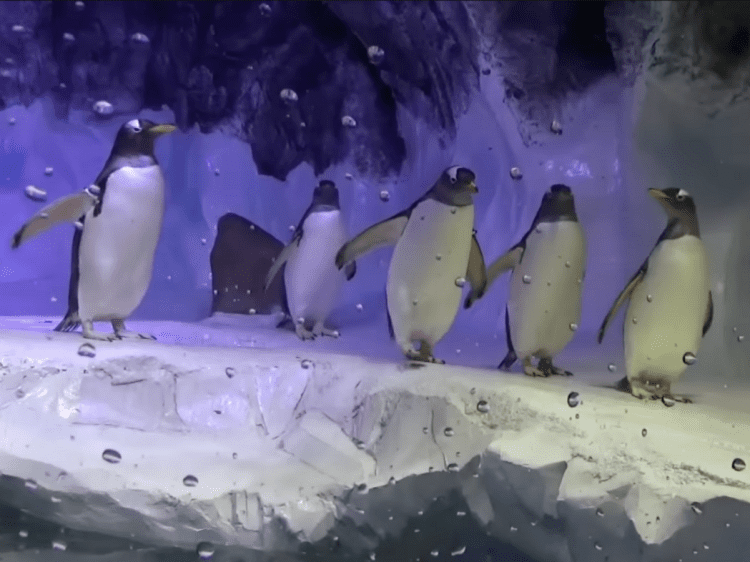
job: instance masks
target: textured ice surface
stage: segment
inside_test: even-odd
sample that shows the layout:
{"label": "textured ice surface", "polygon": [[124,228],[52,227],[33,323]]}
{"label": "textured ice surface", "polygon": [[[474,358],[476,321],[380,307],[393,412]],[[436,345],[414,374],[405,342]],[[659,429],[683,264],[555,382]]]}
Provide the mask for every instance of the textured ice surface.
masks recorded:
{"label": "textured ice surface", "polygon": [[[697,403],[667,408],[659,402],[644,402],[609,388],[615,376],[603,367],[588,370],[570,360],[576,377],[539,380],[493,370],[431,365],[416,368],[382,359],[390,352],[372,349],[366,358],[348,355],[349,348],[369,336],[367,329],[352,329],[338,340],[299,343],[293,334],[274,330],[271,317],[238,318],[222,316],[209,325],[133,322],[133,328],[152,331],[164,342],[117,342],[97,345],[95,358],[79,356],[80,335],[43,333],[44,318],[4,319],[4,328],[16,328],[24,321],[27,330],[3,330],[0,336],[0,436],[0,488],[12,504],[70,527],[127,538],[132,531],[145,543],[193,549],[201,541],[272,551],[294,551],[297,539],[317,544],[336,537],[346,551],[362,556],[387,547],[388,538],[406,532],[439,497],[464,510],[496,538],[539,560],[599,560],[604,552],[613,560],[662,560],[664,554],[686,556],[705,542],[714,553],[730,540],[735,548],[720,560],[744,560],[750,552],[744,529],[750,516],[748,472],[732,469],[733,458],[750,458],[750,426],[741,415],[750,396],[743,390],[724,391],[691,382],[681,386]],[[263,342],[266,349],[225,345],[248,338]],[[431,538],[440,549],[461,549],[445,536]],[[119,463],[102,458],[107,448],[119,452]],[[578,391],[582,403],[571,408],[567,396]]]}

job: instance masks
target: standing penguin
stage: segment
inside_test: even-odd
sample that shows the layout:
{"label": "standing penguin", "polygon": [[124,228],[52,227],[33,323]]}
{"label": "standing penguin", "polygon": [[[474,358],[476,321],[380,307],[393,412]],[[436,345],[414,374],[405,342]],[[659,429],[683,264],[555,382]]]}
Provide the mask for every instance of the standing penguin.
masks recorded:
{"label": "standing penguin", "polygon": [[[283,249],[268,272],[265,287],[268,288],[284,264],[284,278],[288,313],[292,316],[297,335],[304,340],[323,335],[338,337],[338,331],[325,328],[324,323],[338,298],[344,277],[334,266],[335,253],[347,239],[348,235],[339,204],[339,193],[333,181],[324,180],[314,189],[312,201],[294,232],[292,241]],[[346,269],[346,279],[350,279],[356,274],[356,262],[351,262]]]}
{"label": "standing penguin", "polygon": [[671,384],[677,381],[688,365],[694,363],[702,338],[710,327],[713,316],[713,306],[710,286],[707,255],[700,236],[695,204],[690,195],[682,189],[670,188],[663,190],[649,189],[649,194],[661,204],[668,216],[668,223],[650,254],[619,295],[604,319],[597,340],[601,343],[608,325],[626,299],[630,299],[624,323],[624,338],[626,378],[620,381],[619,388],[630,392],[638,398],[669,398],[684,402],[691,402],[686,398],[677,398],[671,395]]}
{"label": "standing penguin", "polygon": [[[365,230],[342,247],[336,257],[336,265],[340,268],[360,256],[380,246],[396,244],[389,266],[386,293],[390,332],[407,358],[427,362],[442,362],[433,357],[433,348],[451,327],[460,304],[464,278],[470,282],[473,293],[482,294],[486,285],[486,273],[483,257],[473,230],[474,215],[473,194],[478,192],[475,182],[475,174],[467,168],[455,166],[445,170],[432,188],[407,209]],[[414,341],[421,343],[418,352],[413,346]]]}
{"label": "standing penguin", "polygon": [[[571,375],[571,373],[553,365],[552,360],[572,339],[581,317],[582,284],[586,263],[586,244],[584,232],[577,218],[572,191],[567,185],[555,184],[546,192],[530,228],[519,242],[490,266],[487,273],[487,287],[508,270],[512,269],[509,297],[505,314],[506,337],[508,352],[498,368],[508,370],[520,356],[523,360],[523,372],[530,376]],[[466,300],[465,307],[469,308],[475,300],[471,294]],[[539,358],[538,367],[533,366],[531,361],[532,356]]]}
{"label": "standing penguin", "polygon": [[[73,240],[67,314],[54,331],[72,331],[81,323],[84,338],[106,341],[129,337],[155,339],[150,335],[126,331],[124,321],[142,301],[151,280],[155,251],[160,234],[164,211],[164,178],[154,155],[154,143],[159,136],[174,131],[176,127],[170,124],[158,125],[146,119],[132,119],[119,128],[110,156],[93,184],[82,193],[65,197],[37,213],[14,235],[12,247],[16,248],[29,238],[61,222],[77,222]],[[115,335],[93,331],[93,321],[111,321]]]}

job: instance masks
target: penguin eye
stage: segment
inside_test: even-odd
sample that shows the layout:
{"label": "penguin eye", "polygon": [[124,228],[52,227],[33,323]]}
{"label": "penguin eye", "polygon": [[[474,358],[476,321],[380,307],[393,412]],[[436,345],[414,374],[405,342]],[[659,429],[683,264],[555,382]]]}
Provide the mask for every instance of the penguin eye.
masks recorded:
{"label": "penguin eye", "polygon": [[457,181],[457,177],[453,176],[451,176],[449,177],[451,184],[455,184]]}
{"label": "penguin eye", "polygon": [[677,200],[679,201],[683,201],[685,198],[685,196],[681,194],[678,194],[676,197]]}

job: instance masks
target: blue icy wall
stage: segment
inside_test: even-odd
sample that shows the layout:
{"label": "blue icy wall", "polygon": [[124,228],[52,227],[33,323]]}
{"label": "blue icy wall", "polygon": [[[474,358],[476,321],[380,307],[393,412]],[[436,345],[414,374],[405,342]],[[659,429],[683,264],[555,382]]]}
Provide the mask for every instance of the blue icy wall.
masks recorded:
{"label": "blue icy wall", "polygon": [[[247,217],[284,242],[309,201],[310,191],[320,176],[336,180],[352,234],[406,206],[427,189],[444,167],[460,163],[476,170],[479,184],[476,225],[487,260],[495,258],[524,233],[545,189],[556,182],[571,184],[590,243],[582,322],[575,341],[589,342],[615,295],[650,250],[665,222],[661,210],[644,194],[648,186],[680,185],[696,196],[704,239],[711,250],[717,318],[705,348],[745,365],[747,352],[736,345],[750,315],[750,289],[741,267],[750,252],[745,243],[747,113],[747,14],[735,5],[596,2],[573,3],[543,2],[4,2],[0,8],[0,126],[0,195],[6,219],[0,223],[0,239],[6,239],[39,206],[22,195],[29,183],[48,190],[49,200],[85,187],[99,172],[119,124],[135,116],[177,122],[181,131],[161,140],[156,150],[168,180],[168,206],[152,284],[135,317],[198,320],[210,313],[211,293],[209,258],[218,218],[229,211]],[[60,314],[64,313],[72,227],[61,227],[12,252],[6,244],[0,250],[0,314]],[[389,250],[381,250],[362,260],[360,274],[346,288],[340,310],[364,304],[359,321],[382,321],[382,295]],[[507,290],[502,280],[474,310],[460,313],[455,329],[502,334],[501,316]],[[100,116],[92,109],[99,99],[112,103],[113,113]],[[290,105],[279,96],[285,87],[296,91],[298,100]],[[554,119],[562,125],[561,136],[549,131]],[[521,168],[521,180],[509,177],[513,166]],[[347,114],[357,122],[354,128],[341,124]],[[614,345],[619,339],[616,328],[607,339]]]}

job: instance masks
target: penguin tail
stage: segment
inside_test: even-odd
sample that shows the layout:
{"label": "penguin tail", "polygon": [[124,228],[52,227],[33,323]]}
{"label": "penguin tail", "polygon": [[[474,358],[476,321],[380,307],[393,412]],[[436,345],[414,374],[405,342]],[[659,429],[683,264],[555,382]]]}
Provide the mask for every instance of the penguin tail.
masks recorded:
{"label": "penguin tail", "polygon": [[76,329],[80,324],[80,320],[78,316],[77,312],[69,310],[65,316],[62,321],[52,330],[58,332],[70,332]]}
{"label": "penguin tail", "polygon": [[616,390],[628,393],[631,393],[631,385],[627,377],[624,377],[616,383],[614,387]]}

